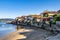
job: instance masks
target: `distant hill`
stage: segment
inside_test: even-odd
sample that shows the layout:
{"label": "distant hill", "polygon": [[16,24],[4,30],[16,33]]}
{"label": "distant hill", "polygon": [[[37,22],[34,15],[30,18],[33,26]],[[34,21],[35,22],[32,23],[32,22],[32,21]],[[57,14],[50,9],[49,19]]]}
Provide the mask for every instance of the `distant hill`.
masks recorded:
{"label": "distant hill", "polygon": [[13,21],[15,19],[9,18],[2,18],[1,20],[0,18],[0,22],[2,22]]}

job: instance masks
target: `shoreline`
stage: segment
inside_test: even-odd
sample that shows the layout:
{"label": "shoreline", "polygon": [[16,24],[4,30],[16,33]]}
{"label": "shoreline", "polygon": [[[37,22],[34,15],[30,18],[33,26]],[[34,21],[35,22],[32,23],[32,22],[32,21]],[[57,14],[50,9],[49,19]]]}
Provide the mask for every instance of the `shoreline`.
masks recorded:
{"label": "shoreline", "polygon": [[36,30],[38,29],[26,28],[21,28],[23,29],[16,30],[16,31],[9,34],[0,39],[1,40],[38,40],[36,39],[41,40],[39,39],[45,40],[45,38],[51,36],[50,33],[51,35],[51,33],[45,30],[40,29]]}
{"label": "shoreline", "polygon": [[11,40],[22,39],[26,38],[26,36],[21,34],[21,35],[18,33],[22,32],[28,32],[30,30],[24,29],[18,29],[20,30],[16,30],[15,32],[10,33],[5,36],[1,38],[0,39],[1,40]]}
{"label": "shoreline", "polygon": [[0,40],[4,40],[10,36],[14,35],[12,34],[17,32],[16,31],[9,33],[6,35],[2,37],[0,37]]}

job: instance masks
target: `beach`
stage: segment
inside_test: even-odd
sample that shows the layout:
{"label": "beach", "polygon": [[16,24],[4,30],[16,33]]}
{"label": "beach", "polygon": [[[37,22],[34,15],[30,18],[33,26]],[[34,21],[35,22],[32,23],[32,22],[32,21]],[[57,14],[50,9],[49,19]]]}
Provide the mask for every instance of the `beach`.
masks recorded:
{"label": "beach", "polygon": [[46,40],[46,37],[50,36],[51,33],[47,31],[41,29],[35,28],[34,29],[32,28],[27,27],[29,28],[24,28],[17,30],[16,31],[11,33],[7,35],[2,38],[0,38],[0,40]]}

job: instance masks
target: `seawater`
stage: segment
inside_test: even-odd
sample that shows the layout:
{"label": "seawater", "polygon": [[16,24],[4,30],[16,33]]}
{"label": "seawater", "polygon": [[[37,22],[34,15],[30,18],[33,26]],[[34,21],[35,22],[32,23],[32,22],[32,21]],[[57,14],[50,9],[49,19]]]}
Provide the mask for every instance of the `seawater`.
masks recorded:
{"label": "seawater", "polygon": [[2,37],[12,32],[16,31],[16,25],[4,23],[5,22],[0,22],[0,37]]}

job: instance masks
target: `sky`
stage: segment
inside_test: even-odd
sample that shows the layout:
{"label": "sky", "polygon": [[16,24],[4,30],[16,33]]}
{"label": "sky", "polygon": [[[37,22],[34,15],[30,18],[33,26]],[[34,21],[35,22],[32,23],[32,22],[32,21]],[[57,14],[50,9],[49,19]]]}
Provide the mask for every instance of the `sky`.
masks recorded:
{"label": "sky", "polygon": [[60,0],[0,0],[0,18],[15,18],[19,16],[29,15],[34,14],[39,14],[45,10],[54,11],[56,11],[60,9]]}

